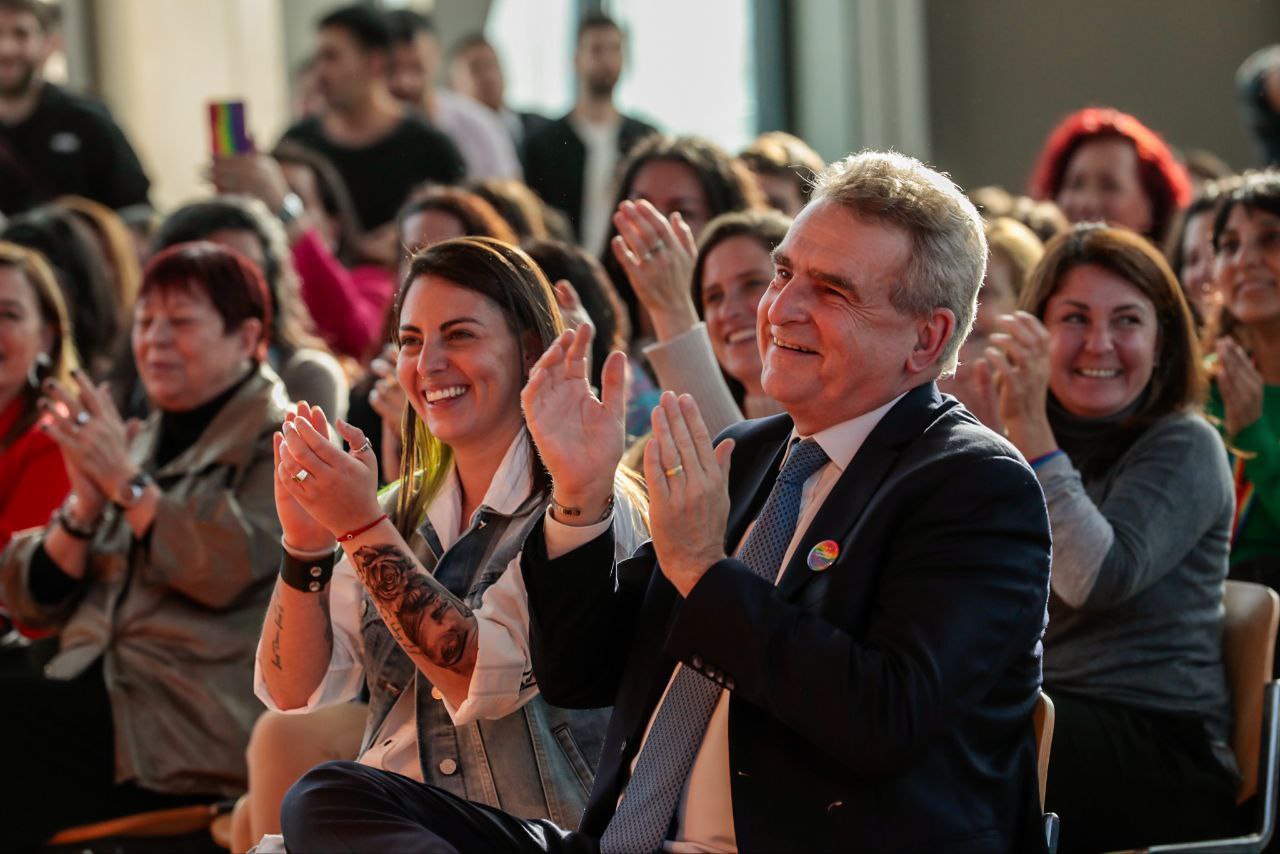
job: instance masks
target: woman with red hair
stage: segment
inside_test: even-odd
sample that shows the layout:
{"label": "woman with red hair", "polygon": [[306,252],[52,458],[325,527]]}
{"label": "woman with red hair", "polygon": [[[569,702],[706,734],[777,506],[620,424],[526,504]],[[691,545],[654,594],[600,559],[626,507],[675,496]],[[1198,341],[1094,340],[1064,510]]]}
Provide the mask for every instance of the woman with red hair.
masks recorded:
{"label": "woman with red hair", "polygon": [[1067,116],[1049,135],[1031,175],[1030,192],[1035,198],[1055,201],[1072,223],[1098,220],[1133,229],[1161,246],[1176,212],[1190,202],[1192,186],[1186,169],[1160,137],[1133,116],[1114,109],[1090,107]]}

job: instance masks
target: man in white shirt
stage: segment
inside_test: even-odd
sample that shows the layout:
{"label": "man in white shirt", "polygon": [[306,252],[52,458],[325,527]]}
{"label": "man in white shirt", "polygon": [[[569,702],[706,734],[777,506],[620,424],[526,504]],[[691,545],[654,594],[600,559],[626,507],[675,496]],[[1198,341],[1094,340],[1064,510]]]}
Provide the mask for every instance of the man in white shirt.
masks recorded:
{"label": "man in white shirt", "polygon": [[421,110],[428,120],[452,139],[466,162],[468,179],[522,179],[522,170],[514,143],[502,121],[483,105],[471,98],[453,91],[437,87],[442,59],[442,50],[433,23],[429,18],[406,8],[388,13],[393,42],[389,80],[392,94],[408,106]]}
{"label": "man in white shirt", "polygon": [[582,246],[593,254],[601,252],[613,210],[613,177],[618,164],[641,139],[658,131],[652,125],[622,114],[614,104],[613,93],[623,70],[624,36],[618,24],[606,16],[597,14],[584,18],[579,25],[574,61],[578,84],[578,97],[570,113],[527,137],[524,150],[526,182],[546,203],[562,211],[569,219]]}
{"label": "man in white shirt", "polygon": [[[602,402],[585,386],[587,334],[561,340],[535,365],[522,398],[529,428],[554,483],[552,507],[525,543],[521,566],[529,601],[531,662],[544,699],[568,707],[615,706],[600,765],[580,829],[572,833],[463,801],[437,788],[375,780],[345,790],[348,801],[337,809],[371,818],[361,842],[368,849],[568,851],[1043,851],[1032,715],[1040,690],[1040,643],[1046,616],[1050,543],[1047,513],[1034,474],[1013,447],[936,390],[935,379],[954,370],[960,343],[971,325],[987,252],[978,213],[951,180],[903,155],[865,152],[830,166],[775,255],[776,272],[756,317],[765,392],[784,405],[787,414],[733,426],[714,447],[692,399],[667,393],[653,415],[654,438],[644,453],[653,540],[625,562],[613,562],[608,473],[622,450],[620,353],[606,363]],[[300,795],[285,813],[326,822]]]}
{"label": "man in white shirt", "polygon": [[449,85],[452,90],[476,100],[497,114],[510,133],[518,151],[522,151],[525,139],[550,124],[550,119],[537,113],[513,110],[505,101],[505,75],[498,55],[492,44],[481,34],[477,33],[460,38],[450,50]]}

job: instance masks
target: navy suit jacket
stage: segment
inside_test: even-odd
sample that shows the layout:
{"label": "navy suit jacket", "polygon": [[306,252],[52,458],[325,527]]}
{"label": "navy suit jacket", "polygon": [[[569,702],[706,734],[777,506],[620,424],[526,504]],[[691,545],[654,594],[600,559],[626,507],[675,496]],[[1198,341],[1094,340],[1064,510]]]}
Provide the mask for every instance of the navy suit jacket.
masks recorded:
{"label": "navy suit jacket", "polygon": [[[599,837],[611,817],[648,722],[677,662],[696,669],[729,689],[730,780],[737,842],[743,851],[980,852],[1043,850],[1032,718],[1041,683],[1041,641],[1047,613],[1050,537],[1045,501],[1035,476],[1016,450],[929,383],[907,393],[874,429],[817,512],[776,587],[731,558],[713,564],[684,600],[658,569],[651,543],[614,567],[611,534],[549,562],[541,522],[525,546],[522,569],[528,587],[534,672],[547,702],[566,707],[615,706],[581,831]],[[787,415],[735,425],[722,436],[734,438],[726,551],[731,555],[772,488],[793,426]],[[806,566],[811,548],[826,539],[840,544],[836,562],[823,572]]]}

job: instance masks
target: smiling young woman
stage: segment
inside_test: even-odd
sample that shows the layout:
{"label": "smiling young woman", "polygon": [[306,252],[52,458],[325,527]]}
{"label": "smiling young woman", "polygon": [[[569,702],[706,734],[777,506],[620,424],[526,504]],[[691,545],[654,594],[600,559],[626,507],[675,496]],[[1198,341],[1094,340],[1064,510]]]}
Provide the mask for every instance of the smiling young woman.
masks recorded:
{"label": "smiling young woman", "polygon": [[40,384],[49,375],[69,383],[71,372],[78,364],[68,314],[53,272],[39,253],[0,240],[0,550],[7,544],[13,532],[43,524],[65,496],[70,486],[58,446],[38,428]]}
{"label": "smiling young woman", "polygon": [[1261,582],[1280,589],[1280,452],[1275,441],[1280,433],[1280,177],[1266,172],[1250,176],[1224,200],[1213,223],[1214,287],[1222,299],[1221,336],[1215,343],[1217,368],[1207,407],[1224,432],[1231,455],[1237,500],[1231,555],[1231,577]]}
{"label": "smiling young woman", "polygon": [[1083,225],[1049,243],[1015,314],[1002,317],[985,356],[1001,379],[1001,414],[1011,440],[1031,462],[1046,497],[1054,541],[1052,589],[1044,648],[1044,689],[1053,699],[1058,713],[1045,808],[1075,819],[1063,822],[1062,852],[1138,847],[1181,838],[1212,838],[1224,831],[1233,808],[1237,777],[1229,748],[1229,706],[1221,655],[1221,607],[1233,503],[1226,457],[1212,427],[1195,411],[1201,395],[1200,359],[1189,309],[1174,275],[1154,246],[1128,229]]}
{"label": "smiling young woman", "polygon": [[[396,303],[397,379],[406,392],[401,477],[379,496],[372,453],[361,432],[339,421],[337,427],[351,446],[345,454],[321,436],[329,430],[323,412],[301,404],[278,438],[277,501],[287,556],[258,652],[257,695],[275,712],[329,710],[357,697],[366,681],[370,690],[365,746],[353,771],[366,767],[432,781],[437,770],[467,784],[497,786],[497,799],[528,814],[576,823],[589,789],[574,768],[588,768],[600,752],[607,712],[556,708],[541,697],[531,671],[527,604],[519,562],[526,539],[552,503],[551,461],[536,452],[525,422],[521,394],[539,357],[563,344],[564,325],[551,285],[528,254],[502,241],[479,236],[445,240],[412,255]],[[343,716],[276,751],[281,764],[303,774],[362,721]],[[631,478],[621,475],[612,516],[620,556],[647,537],[646,502]],[[296,800],[331,786],[332,762],[294,787]],[[272,804],[251,790],[253,823],[281,816],[280,790]],[[577,332],[577,353],[584,357],[589,335]],[[622,377],[616,368],[605,387],[621,389]],[[315,844],[290,839],[290,845],[312,849]],[[305,574],[288,577],[295,563]],[[588,457],[599,449],[576,448]]]}

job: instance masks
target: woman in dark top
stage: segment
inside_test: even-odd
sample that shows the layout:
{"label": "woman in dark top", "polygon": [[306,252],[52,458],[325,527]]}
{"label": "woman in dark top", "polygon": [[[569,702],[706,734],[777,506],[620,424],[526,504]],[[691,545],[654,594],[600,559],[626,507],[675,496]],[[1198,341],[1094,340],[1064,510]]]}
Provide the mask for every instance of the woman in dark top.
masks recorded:
{"label": "woman in dark top", "polygon": [[1193,322],[1178,282],[1156,248],[1130,230],[1083,224],[1051,242],[1021,299],[1022,311],[1001,318],[985,357],[1001,383],[1000,413],[1009,437],[1034,467],[1046,497],[1054,541],[1052,585],[1044,658],[1044,688],[1058,708],[1045,807],[1062,816],[1062,852],[1110,850],[1222,835],[1232,815],[1238,780],[1229,746],[1230,708],[1222,661],[1222,603],[1233,503],[1227,459],[1213,429],[1196,411],[1203,388]]}
{"label": "woman in dark top", "polygon": [[6,847],[34,848],[63,826],[236,794],[244,788],[244,748],[260,706],[252,692],[253,654],[280,554],[280,525],[273,506],[271,434],[282,424],[286,399],[278,377],[262,367],[271,323],[270,297],[257,267],[233,251],[205,243],[180,245],[156,256],[146,270],[134,317],[132,347],[154,414],[139,428],[125,426],[105,391],[77,373],[73,385],[47,381],[44,408],[48,433],[63,451],[72,492],[46,528],[17,533],[0,559],[0,589],[18,619],[33,627],[59,629],[59,650],[41,675],[0,675],[0,735],[8,773],[0,775]]}

